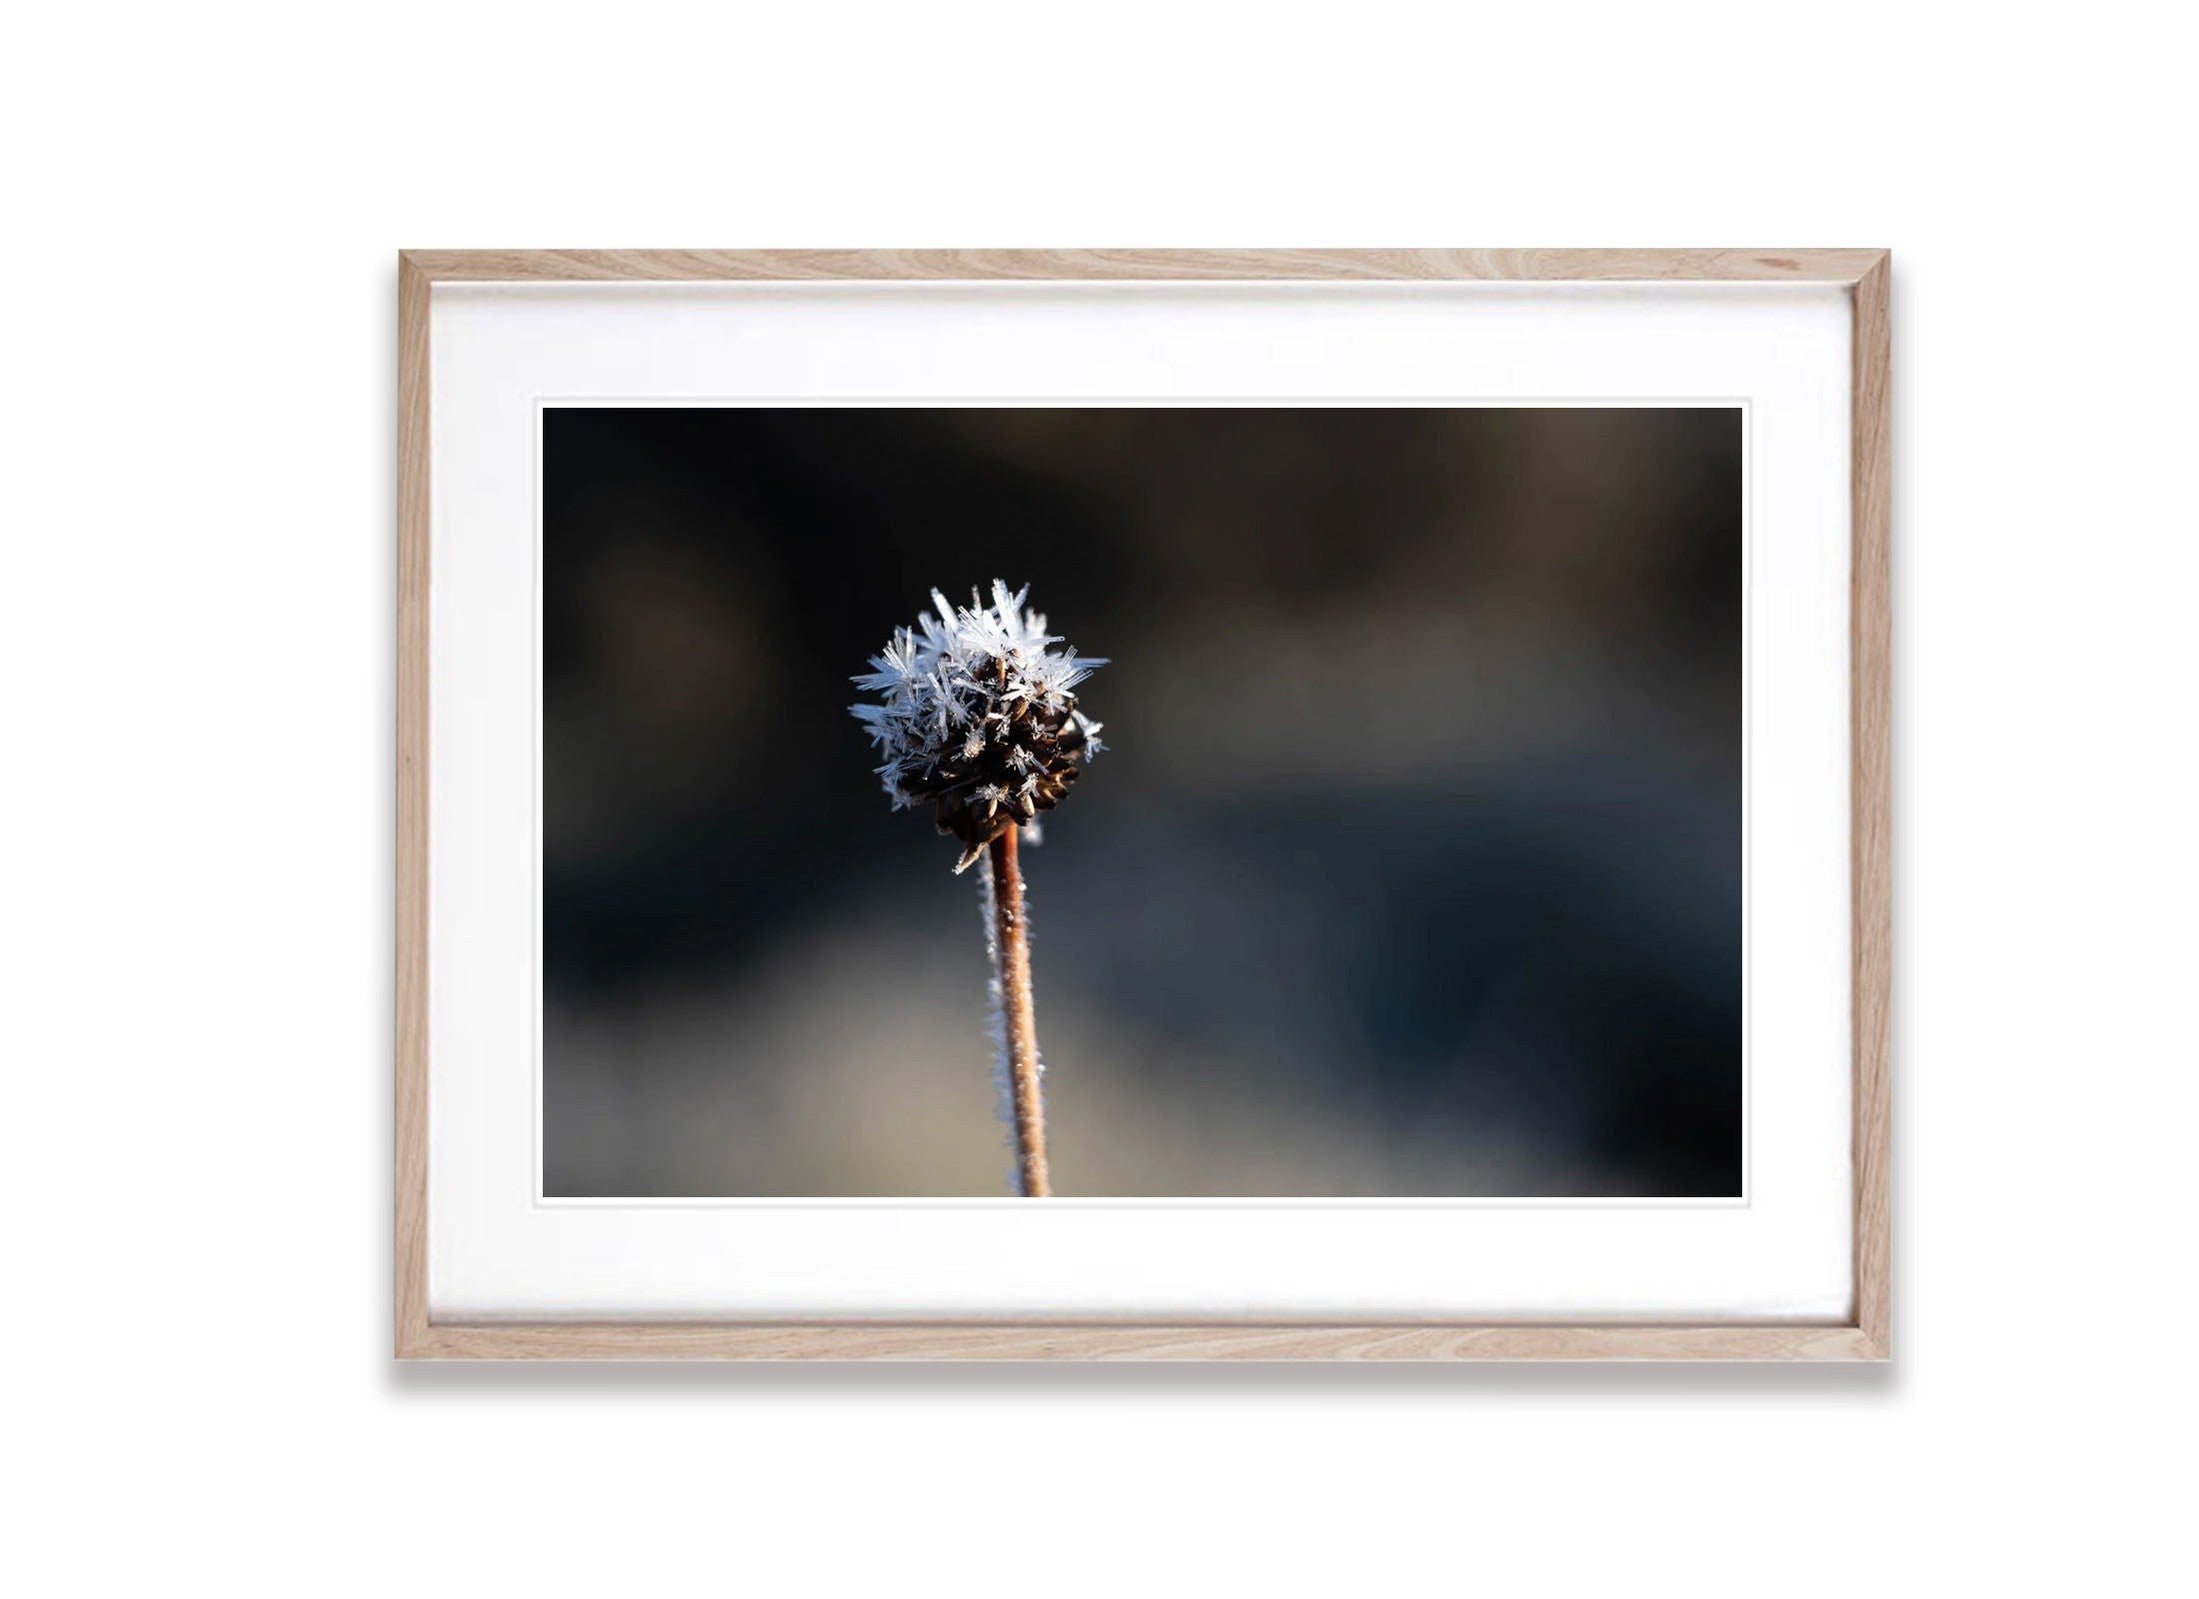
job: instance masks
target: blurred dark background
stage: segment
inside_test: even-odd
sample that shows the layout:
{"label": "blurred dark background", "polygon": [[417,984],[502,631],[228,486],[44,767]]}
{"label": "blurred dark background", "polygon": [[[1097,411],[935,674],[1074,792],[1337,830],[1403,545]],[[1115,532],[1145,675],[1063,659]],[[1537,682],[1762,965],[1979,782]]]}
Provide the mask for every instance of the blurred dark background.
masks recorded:
{"label": "blurred dark background", "polygon": [[978,875],[950,876],[956,846],[880,793],[848,680],[938,585],[957,599],[996,576],[1020,587],[1082,653],[1115,659],[1081,691],[1109,746],[1026,855],[1055,1184],[1065,1196],[1731,1196],[1741,1183],[1741,421],[1736,409],[553,409],[545,417],[545,1172],[549,1195],[996,1195],[1006,1192],[1007,1142],[993,1116]]}

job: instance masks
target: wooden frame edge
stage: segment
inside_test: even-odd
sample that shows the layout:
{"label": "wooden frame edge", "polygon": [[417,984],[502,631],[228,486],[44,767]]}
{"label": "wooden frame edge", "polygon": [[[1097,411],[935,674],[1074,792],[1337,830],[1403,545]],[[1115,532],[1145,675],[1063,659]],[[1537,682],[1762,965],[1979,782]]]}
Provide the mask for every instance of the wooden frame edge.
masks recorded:
{"label": "wooden frame edge", "polygon": [[1853,1094],[1854,1267],[1857,1327],[1882,1357],[1891,1351],[1890,1073],[1892,826],[1891,755],[1891,403],[1890,254],[1881,250],[1852,288],[1850,679],[1851,883],[1851,1035]]}
{"label": "wooden frame edge", "polygon": [[[394,1355],[401,1360],[1371,1360],[1683,1360],[1872,1362],[1890,1359],[1891,603],[1890,253],[1881,249],[1793,250],[1440,250],[400,251],[399,262]],[[633,281],[1628,281],[1793,282],[1845,285],[1852,298],[1850,676],[1854,1304],[1852,1321],[1833,1325],[1360,1324],[826,1323],[432,1323],[428,1313],[428,820],[430,551],[429,300],[434,283]]]}
{"label": "wooden frame edge", "polygon": [[1055,1359],[1157,1362],[1189,1360],[1407,1362],[1509,1360],[1561,1361],[1646,1361],[1685,1360],[1847,1362],[1880,1358],[1881,1351],[1855,1326],[1498,1324],[1278,1325],[1038,1323],[486,1324],[429,1327],[403,1356],[433,1359],[615,1360],[717,1359],[879,1361],[1019,1361]]}
{"label": "wooden frame edge", "polygon": [[396,897],[394,1177],[394,1250],[396,1353],[404,1359],[422,1350],[432,1336],[428,1312],[427,1258],[429,829],[428,809],[430,605],[429,299],[432,276],[407,254],[399,257],[397,666],[396,670]]}
{"label": "wooden frame edge", "polygon": [[623,250],[409,250],[402,257],[433,281],[961,281],[988,280],[1153,282],[1486,281],[1678,281],[1855,283],[1885,252],[1853,249],[1398,249],[1321,249]]}

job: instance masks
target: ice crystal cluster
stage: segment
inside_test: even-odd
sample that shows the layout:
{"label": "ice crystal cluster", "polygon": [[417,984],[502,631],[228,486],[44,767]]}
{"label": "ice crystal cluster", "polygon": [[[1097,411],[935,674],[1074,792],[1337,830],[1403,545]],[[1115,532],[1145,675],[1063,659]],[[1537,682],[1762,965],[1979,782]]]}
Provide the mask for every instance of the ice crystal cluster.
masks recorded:
{"label": "ice crystal cluster", "polygon": [[930,802],[938,828],[963,844],[958,873],[977,860],[993,839],[1056,805],[1085,765],[1101,751],[1100,725],[1076,709],[1075,687],[1106,660],[1081,658],[1047,630],[1045,616],[1023,609],[1028,589],[1012,593],[996,580],[987,606],[973,589],[970,607],[955,607],[934,589],[935,613],[920,614],[915,628],[900,628],[855,684],[881,699],[851,707],[886,760],[876,769],[897,810]]}

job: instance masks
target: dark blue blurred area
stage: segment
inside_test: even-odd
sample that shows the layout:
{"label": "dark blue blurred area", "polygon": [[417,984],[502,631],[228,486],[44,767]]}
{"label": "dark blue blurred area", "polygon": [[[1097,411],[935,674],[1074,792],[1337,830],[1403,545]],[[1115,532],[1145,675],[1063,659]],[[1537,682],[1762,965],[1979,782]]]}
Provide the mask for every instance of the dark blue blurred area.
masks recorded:
{"label": "dark blue blurred area", "polygon": [[1068,1195],[1733,1195],[1741,1183],[1741,421],[1735,409],[627,409],[552,409],[545,417],[545,1166],[551,1194],[998,1194],[1003,1167],[982,1018],[984,963],[974,881],[948,875],[956,848],[879,793],[847,680],[937,585],[954,595],[997,576],[1020,585],[1082,653],[1115,659],[1082,690],[1110,745],[1027,858],[1057,1183]]}

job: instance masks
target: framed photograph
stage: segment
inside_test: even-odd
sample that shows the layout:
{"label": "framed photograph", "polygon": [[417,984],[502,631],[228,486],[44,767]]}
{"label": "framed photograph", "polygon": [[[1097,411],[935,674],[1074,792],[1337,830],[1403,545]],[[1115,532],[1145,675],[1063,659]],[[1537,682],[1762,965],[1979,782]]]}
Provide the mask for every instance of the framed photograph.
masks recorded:
{"label": "framed photograph", "polygon": [[1888,1355],[1889,621],[1888,256],[1881,250],[413,251],[400,256],[396,1352],[402,1358],[1883,1359]]}

